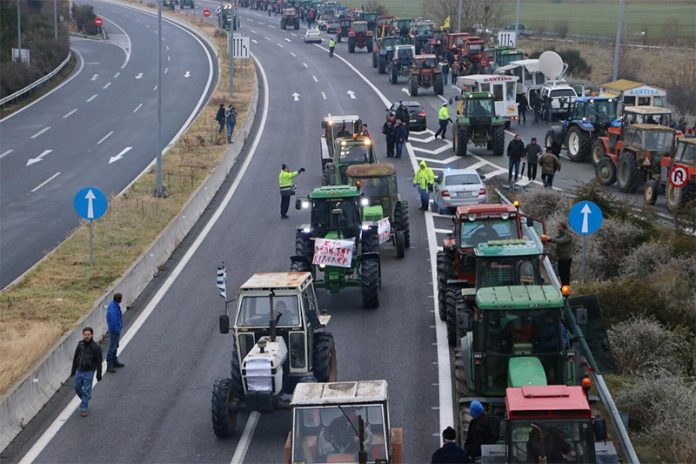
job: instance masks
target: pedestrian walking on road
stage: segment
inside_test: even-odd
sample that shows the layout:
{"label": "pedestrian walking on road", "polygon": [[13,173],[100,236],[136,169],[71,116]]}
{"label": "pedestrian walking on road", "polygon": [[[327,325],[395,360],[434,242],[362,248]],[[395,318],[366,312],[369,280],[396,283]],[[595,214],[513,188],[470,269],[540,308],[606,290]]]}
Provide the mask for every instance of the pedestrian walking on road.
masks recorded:
{"label": "pedestrian walking on road", "polygon": [[88,408],[91,397],[91,393],[94,374],[96,370],[97,381],[101,381],[102,377],[102,354],[101,349],[97,343],[93,340],[93,329],[90,327],[84,327],[82,333],[84,338],[77,345],[74,355],[71,371],[71,376],[74,376],[74,389],[77,396],[81,399],[80,408],[82,417],[86,417],[90,414]]}
{"label": "pedestrian walking on road", "polygon": [[119,347],[120,336],[123,328],[121,307],[122,297],[122,293],[116,293],[108,306],[107,311],[106,318],[109,335],[109,346],[107,354],[107,372],[112,373],[116,372],[115,368],[120,368],[125,366],[125,364],[119,362],[117,351]]}
{"label": "pedestrian walking on road", "polygon": [[234,129],[237,119],[237,112],[235,107],[231,104],[230,104],[225,114],[226,119],[227,131],[227,139],[228,143],[232,143],[232,137]]}
{"label": "pedestrian walking on road", "polygon": [[446,85],[448,81],[448,78],[450,69],[449,62],[444,60],[441,64],[443,79],[444,84]]}
{"label": "pedestrian walking on road", "polygon": [[448,123],[453,121],[450,119],[448,110],[447,103],[443,103],[438,113],[438,117],[439,127],[438,131],[434,135],[435,140],[440,134],[442,139],[446,139],[446,131]]}
{"label": "pedestrian walking on road", "polygon": [[432,169],[428,168],[426,162],[422,160],[419,165],[419,169],[416,172],[413,181],[413,183],[417,188],[419,192],[421,203],[420,211],[427,211],[429,208],[429,192],[432,191],[435,178]]}
{"label": "pedestrian walking on road", "polygon": [[329,56],[333,58],[335,46],[335,42],[333,38],[330,38],[328,43],[329,49]]}
{"label": "pedestrian walking on road", "polygon": [[496,444],[497,438],[489,418],[483,406],[478,400],[473,400],[469,407],[469,411],[472,419],[469,425],[465,442],[464,447],[470,459],[474,460],[481,457],[481,446],[485,444]]}
{"label": "pedestrian walking on road", "polygon": [[456,80],[459,74],[461,67],[460,68],[460,63],[457,61],[453,61],[451,67],[451,84],[454,85],[456,84]]}
{"label": "pedestrian walking on road", "polygon": [[557,237],[549,238],[548,241],[556,245],[556,255],[560,280],[562,285],[570,285],[570,279],[573,250],[573,240],[572,236],[568,230],[568,225],[564,222],[560,222],[557,227]]}
{"label": "pedestrian walking on road", "polygon": [[391,117],[385,121],[382,131],[386,138],[387,152],[386,157],[393,157],[394,155],[395,141],[394,124]]}
{"label": "pedestrian walking on road", "polygon": [[517,95],[518,111],[519,114],[518,125],[521,123],[526,125],[526,113],[529,108],[529,103],[525,94],[522,92]]}
{"label": "pedestrian walking on road", "polygon": [[545,188],[552,188],[554,179],[555,173],[561,169],[561,165],[560,160],[553,151],[553,147],[547,147],[545,152],[539,159],[539,163],[542,168],[542,179]]}
{"label": "pedestrian walking on road", "polygon": [[507,150],[507,155],[509,159],[509,170],[508,183],[513,184],[513,169],[514,171],[514,182],[516,183],[518,179],[519,173],[520,162],[525,153],[525,147],[522,141],[519,133],[517,133],[509,144]]}
{"label": "pedestrian walking on road", "polygon": [[287,214],[290,202],[290,197],[295,194],[294,178],[305,171],[304,167],[299,169],[299,170],[291,172],[286,164],[282,164],[281,170],[279,174],[278,180],[281,197],[281,218],[286,219],[289,217]]}
{"label": "pedestrian walking on road", "polygon": [[226,115],[224,104],[221,103],[217,111],[215,118],[219,125],[218,132],[218,136],[220,136],[223,132],[225,128],[226,117],[225,113]]}
{"label": "pedestrian walking on road", "polygon": [[442,432],[443,446],[438,449],[432,456],[431,460],[431,464],[455,464],[468,463],[469,461],[466,451],[456,444],[456,432],[452,427],[448,427]]}
{"label": "pedestrian walking on road", "polygon": [[402,155],[402,151],[403,147],[406,142],[407,134],[406,124],[402,123],[401,119],[397,119],[394,128],[395,150],[395,158],[400,159]]}
{"label": "pedestrian walking on road", "polygon": [[527,162],[527,176],[530,181],[536,180],[537,172],[537,167],[540,153],[542,155],[542,148],[538,145],[536,137],[532,137],[531,142],[527,145],[525,149]]}

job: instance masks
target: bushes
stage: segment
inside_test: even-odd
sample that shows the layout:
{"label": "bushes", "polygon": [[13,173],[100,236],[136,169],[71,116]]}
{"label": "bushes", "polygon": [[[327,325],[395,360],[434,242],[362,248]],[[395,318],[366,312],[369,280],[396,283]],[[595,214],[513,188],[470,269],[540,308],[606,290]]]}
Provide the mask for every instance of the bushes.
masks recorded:
{"label": "bushes", "polygon": [[642,230],[635,225],[624,221],[611,218],[606,218],[601,227],[588,241],[586,256],[586,261],[589,272],[595,279],[604,280],[619,275],[620,264],[625,260],[631,251],[641,243]]}
{"label": "bushes", "polygon": [[95,23],[96,15],[93,10],[93,6],[89,5],[80,5],[74,4],[73,9],[73,15],[78,31],[87,34],[94,35],[98,33],[98,29]]}
{"label": "bushes", "polygon": [[669,260],[672,251],[670,245],[660,242],[652,241],[643,243],[636,248],[621,262],[620,269],[620,274],[625,278],[646,278],[653,274],[659,266]]}
{"label": "bushes", "polygon": [[520,194],[519,198],[523,211],[533,217],[538,218],[546,218],[553,214],[557,209],[561,209],[562,206],[568,206],[568,202],[564,198],[562,193],[549,189],[532,189]]}

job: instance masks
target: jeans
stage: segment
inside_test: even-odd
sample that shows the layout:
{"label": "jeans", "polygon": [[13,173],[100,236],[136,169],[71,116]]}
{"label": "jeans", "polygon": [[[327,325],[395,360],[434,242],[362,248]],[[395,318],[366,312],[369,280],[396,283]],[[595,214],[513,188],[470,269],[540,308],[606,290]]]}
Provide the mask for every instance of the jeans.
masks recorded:
{"label": "jeans", "polygon": [[109,330],[109,346],[106,359],[107,361],[107,367],[112,368],[118,361],[117,354],[118,346],[119,348],[120,333]]}
{"label": "jeans", "polygon": [[511,182],[513,178],[513,167],[514,169],[514,181],[517,182],[519,174],[520,163],[520,159],[515,159],[511,158],[509,158],[509,171],[508,182]]}
{"label": "jeans", "polygon": [[443,83],[446,85],[448,81],[449,72],[443,72]]}
{"label": "jeans", "polygon": [[225,125],[224,120],[223,122],[219,122],[219,124],[218,135],[222,134],[225,128]]}
{"label": "jeans", "polygon": [[442,139],[446,139],[446,131],[449,120],[438,120],[440,126],[438,130],[433,137],[437,138],[440,134]]}
{"label": "jeans", "polygon": [[284,189],[286,190],[281,190],[281,216],[283,217],[287,217],[287,213],[289,208],[291,196],[291,189]]}
{"label": "jeans", "polygon": [[521,123],[526,125],[526,111],[520,111],[519,114],[520,117],[518,121],[518,124]]}
{"label": "jeans", "polygon": [[386,138],[387,152],[387,157],[394,157],[395,139],[392,137],[388,137]]}
{"label": "jeans", "polygon": [[542,174],[541,178],[542,178],[543,183],[545,188],[551,188],[553,183],[554,178],[554,174]]}
{"label": "jeans", "polygon": [[80,407],[81,411],[87,411],[89,401],[91,398],[91,394],[94,372],[95,371],[88,371],[76,370],[74,388],[77,396],[81,399]]}
{"label": "jeans", "polygon": [[229,123],[228,121],[227,126],[227,138],[229,143],[231,143],[232,139],[232,136],[235,125],[235,123]]}
{"label": "jeans", "polygon": [[537,163],[531,162],[529,162],[527,168],[527,177],[528,177],[530,181],[536,179],[537,173]]}
{"label": "jeans", "polygon": [[397,158],[401,158],[402,154],[403,144],[404,146],[403,142],[396,142],[395,145],[395,149],[396,153],[395,157]]}
{"label": "jeans", "polygon": [[426,186],[425,190],[419,186],[418,191],[420,196],[421,204],[421,209],[425,210],[429,209],[429,192]]}
{"label": "jeans", "polygon": [[563,260],[558,260],[558,270],[560,279],[562,285],[570,285],[570,273],[571,269],[572,259],[565,259]]}

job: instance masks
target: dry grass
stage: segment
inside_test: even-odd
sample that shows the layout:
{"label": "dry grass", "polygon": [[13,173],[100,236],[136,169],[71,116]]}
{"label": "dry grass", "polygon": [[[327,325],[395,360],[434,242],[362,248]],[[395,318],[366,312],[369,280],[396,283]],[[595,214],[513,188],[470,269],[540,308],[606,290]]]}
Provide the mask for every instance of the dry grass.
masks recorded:
{"label": "dry grass", "polygon": [[215,114],[219,103],[233,103],[238,111],[237,130],[241,127],[247,115],[255,80],[255,68],[251,60],[235,63],[235,93],[233,98],[227,97],[228,79],[225,38],[217,36],[214,27],[196,22],[214,41],[222,54],[219,83],[208,105],[204,108],[185,134],[163,158],[163,181],[168,195],[166,199],[152,197],[155,186],[154,170],[141,177],[123,196],[111,199],[108,213],[94,224],[95,240],[93,267],[88,265],[88,228],[84,223],[44,261],[18,284],[0,293],[0,373],[0,396],[4,395],[12,385],[30,370],[66,332],[72,329],[78,320],[90,311],[97,300],[151,244],[156,237],[180,211],[192,194],[223,157],[228,145],[217,145]]}

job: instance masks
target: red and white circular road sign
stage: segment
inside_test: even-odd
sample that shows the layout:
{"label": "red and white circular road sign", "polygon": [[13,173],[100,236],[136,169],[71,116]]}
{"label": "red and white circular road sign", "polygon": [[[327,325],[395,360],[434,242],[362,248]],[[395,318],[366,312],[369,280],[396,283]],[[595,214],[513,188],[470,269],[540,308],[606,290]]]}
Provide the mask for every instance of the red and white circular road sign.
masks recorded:
{"label": "red and white circular road sign", "polygon": [[676,188],[680,188],[685,186],[688,181],[687,171],[685,167],[678,165],[674,166],[670,173],[669,178],[670,183]]}
{"label": "red and white circular road sign", "polygon": [[203,16],[205,17],[209,17],[211,14],[211,13],[210,9],[206,8],[205,7],[202,11]]}

